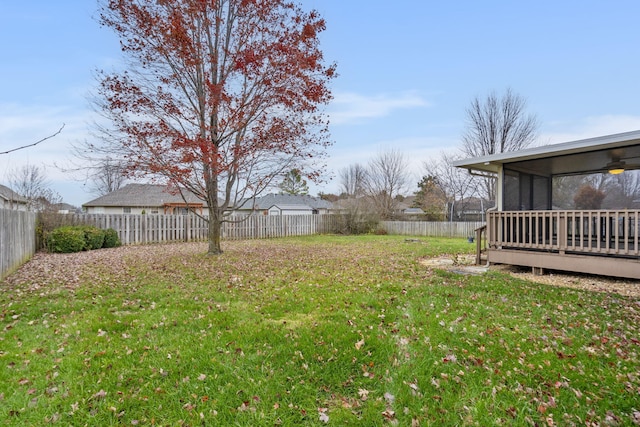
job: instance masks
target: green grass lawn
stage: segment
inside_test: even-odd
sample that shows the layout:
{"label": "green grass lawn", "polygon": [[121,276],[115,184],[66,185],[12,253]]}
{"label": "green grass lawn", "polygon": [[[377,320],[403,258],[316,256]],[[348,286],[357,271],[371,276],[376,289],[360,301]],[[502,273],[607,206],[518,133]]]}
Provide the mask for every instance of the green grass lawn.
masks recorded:
{"label": "green grass lawn", "polygon": [[10,277],[0,287],[0,425],[86,425],[295,426],[307,425],[398,426],[502,425],[569,426],[639,425],[640,421],[640,301],[615,295],[552,287],[517,280],[496,271],[473,277],[425,268],[419,258],[469,252],[476,248],[464,239],[420,238],[418,243],[399,236],[335,237],[320,236],[262,241],[224,242],[225,253],[218,257],[206,256],[204,244],[165,245],[119,248],[74,255],[47,255],[75,266],[63,275],[53,263],[17,282]]}

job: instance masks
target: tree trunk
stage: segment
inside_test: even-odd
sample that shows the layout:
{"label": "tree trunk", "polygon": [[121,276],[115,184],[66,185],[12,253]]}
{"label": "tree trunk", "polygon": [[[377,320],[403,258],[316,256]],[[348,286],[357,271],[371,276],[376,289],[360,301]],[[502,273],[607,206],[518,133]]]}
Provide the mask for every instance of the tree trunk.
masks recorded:
{"label": "tree trunk", "polygon": [[208,245],[208,255],[217,255],[222,254],[221,241],[221,231],[222,223],[215,209],[210,208],[209,212]]}

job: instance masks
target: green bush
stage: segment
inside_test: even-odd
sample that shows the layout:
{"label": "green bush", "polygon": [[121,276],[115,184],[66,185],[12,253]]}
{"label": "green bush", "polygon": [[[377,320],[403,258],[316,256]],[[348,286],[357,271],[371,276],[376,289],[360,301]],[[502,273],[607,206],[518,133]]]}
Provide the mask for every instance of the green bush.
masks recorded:
{"label": "green bush", "polygon": [[48,234],[46,240],[47,244],[47,248],[50,252],[61,253],[69,253],[82,251],[85,246],[85,235],[83,230],[80,227],[64,226],[55,229]]}
{"label": "green bush", "polygon": [[105,234],[103,248],[110,248],[117,247],[121,245],[121,242],[115,229],[110,228],[104,231]]}
{"label": "green bush", "polygon": [[65,226],[59,227],[48,233],[46,240],[46,247],[50,252],[65,253],[78,252],[84,250],[93,250],[103,248],[109,248],[119,246],[121,243],[115,230],[111,229],[103,230],[94,226],[84,225],[78,226]]}
{"label": "green bush", "polygon": [[46,248],[47,242],[47,235],[52,231],[58,228],[67,226],[90,225],[84,223],[82,218],[74,215],[61,214],[44,210],[46,211],[39,212],[38,217],[36,233],[37,241],[37,249]]}
{"label": "green bush", "polygon": [[94,226],[82,226],[78,229],[81,229],[84,234],[85,245],[84,248],[86,250],[93,250],[102,248],[105,240],[105,231]]}

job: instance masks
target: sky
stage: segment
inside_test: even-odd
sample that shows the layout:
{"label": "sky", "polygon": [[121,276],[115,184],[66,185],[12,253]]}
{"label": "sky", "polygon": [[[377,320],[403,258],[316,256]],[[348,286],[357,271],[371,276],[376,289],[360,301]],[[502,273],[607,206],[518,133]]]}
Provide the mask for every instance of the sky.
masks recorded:
{"label": "sky", "polygon": [[[640,129],[640,27],[637,23],[640,7],[638,0],[538,0],[534,1],[476,0],[438,2],[430,0],[297,0],[305,10],[317,9],[326,20],[327,29],[320,37],[326,61],[337,63],[339,77],[331,82],[334,99],[327,108],[334,145],[328,150],[328,171],[334,178],[326,184],[311,186],[311,194],[339,192],[338,171],[355,163],[365,165],[373,156],[393,148],[404,155],[417,184],[424,171],[422,162],[459,149],[466,126],[465,111],[474,97],[486,97],[492,90],[501,95],[508,88],[527,100],[527,112],[536,115],[540,125],[539,146]],[[12,172],[28,164],[43,168],[53,189],[68,203],[78,206],[95,198],[86,183],[58,167],[72,162],[71,145],[92,139],[89,126],[95,116],[88,100],[96,85],[95,70],[110,69],[121,61],[118,39],[95,20],[97,5],[93,0],[0,1],[0,152],[36,142],[64,127],[60,134],[33,147],[0,155],[0,183],[7,185]]]}

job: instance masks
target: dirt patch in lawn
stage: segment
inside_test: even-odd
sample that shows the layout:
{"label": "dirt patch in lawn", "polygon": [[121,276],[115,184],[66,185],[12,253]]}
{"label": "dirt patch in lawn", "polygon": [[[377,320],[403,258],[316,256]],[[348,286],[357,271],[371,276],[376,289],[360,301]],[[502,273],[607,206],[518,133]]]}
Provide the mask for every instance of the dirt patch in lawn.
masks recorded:
{"label": "dirt patch in lawn", "polygon": [[531,268],[506,265],[475,266],[475,255],[460,255],[458,256],[446,256],[421,260],[421,264],[431,268],[438,268],[462,274],[481,274],[490,270],[505,272],[516,278],[553,286],[557,286],[601,292],[615,293],[634,298],[640,298],[640,280],[623,279],[600,276],[554,271],[549,270],[540,276],[532,273]]}
{"label": "dirt patch in lawn", "polygon": [[420,260],[421,264],[431,268],[438,268],[462,274],[480,274],[488,271],[489,267],[475,265],[475,255],[451,255],[434,258],[427,258]]}

